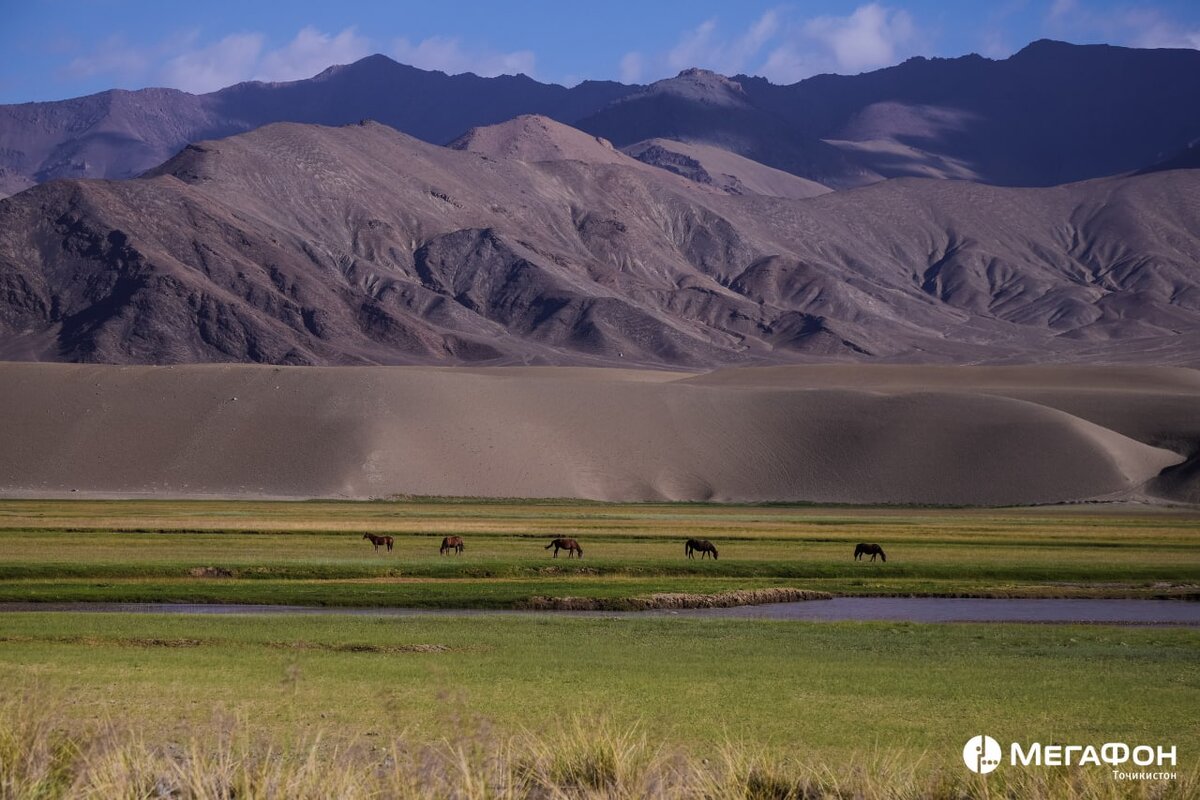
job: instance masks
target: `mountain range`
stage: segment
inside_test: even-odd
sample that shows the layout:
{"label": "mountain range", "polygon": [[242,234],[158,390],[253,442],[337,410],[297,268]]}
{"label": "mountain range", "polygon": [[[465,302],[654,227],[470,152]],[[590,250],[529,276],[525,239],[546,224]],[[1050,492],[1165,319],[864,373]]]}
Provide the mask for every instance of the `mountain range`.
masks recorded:
{"label": "mountain range", "polygon": [[596,364],[701,368],[724,364],[854,359],[964,363],[1083,361],[1196,364],[1200,356],[1200,172],[1163,170],[1044,188],[1012,188],[932,178],[903,178],[805,198],[740,193],[641,161],[596,136],[537,115],[469,131],[450,147],[432,145],[375,122],[334,127],[282,122],[227,138],[196,143],[139,178],[118,181],[56,180],[0,201],[0,358],[128,363],[253,362],[284,364]]}
{"label": "mountain range", "polygon": [[894,67],[854,76],[820,75],[785,87],[747,76],[726,77],[695,69],[645,87],[590,80],[570,88],[541,83],[522,75],[491,78],[424,71],[375,55],[349,65],[332,67],[310,79],[286,83],[243,83],[201,96],[169,89],[115,90],[63,101],[0,106],[0,196],[55,178],[128,178],[154,167],[191,142],[226,136],[283,121],[339,126],[370,118],[432,144],[446,144],[471,128],[495,124],[523,114],[539,114],[605,138],[621,148],[656,139],[716,147],[832,188],[852,187],[900,176],[951,177],[1009,186],[1047,186],[1138,170],[1167,158],[1200,136],[1200,51],[1152,50],[1038,41],[1002,61],[971,55],[958,58],[914,58]]}

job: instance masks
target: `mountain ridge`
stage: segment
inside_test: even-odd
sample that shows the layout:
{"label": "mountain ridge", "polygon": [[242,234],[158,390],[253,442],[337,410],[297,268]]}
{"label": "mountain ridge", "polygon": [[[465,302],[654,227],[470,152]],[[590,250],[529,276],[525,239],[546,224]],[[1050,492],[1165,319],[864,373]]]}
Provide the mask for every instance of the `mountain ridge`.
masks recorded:
{"label": "mountain ridge", "polygon": [[[245,82],[200,96],[166,89],[117,90],[61,101],[0,106],[0,195],[11,194],[52,178],[131,177],[151,168],[193,141],[223,137],[279,121],[337,125],[373,118],[431,143],[445,144],[472,128],[494,124],[524,114],[539,114],[611,140],[619,148],[656,137],[721,147],[769,166],[840,189],[906,174],[967,179],[1000,185],[1052,185],[1138,170],[1170,156],[1200,136],[1200,52],[1180,50],[1142,50],[1038,40],[1007,59],[991,60],[975,54],[953,58],[913,58],[895,66],[853,76],[819,75],[784,87],[747,75],[727,77],[695,68],[647,87],[591,80],[569,88],[520,76],[449,75],[402,65],[380,54],[324,70],[312,78],[280,83]],[[714,97],[737,102],[713,106]]]}
{"label": "mountain ridge", "polygon": [[281,122],[225,139],[194,144],[134,181],[53,181],[0,202],[0,327],[8,358],[123,363],[249,362],[287,364],[573,364],[705,368],[718,365],[839,360],[1014,363],[1022,361],[1196,364],[1200,331],[1200,172],[1170,171],[1040,189],[1017,189],[910,177],[802,200],[721,193],[614,152],[614,164],[565,159],[530,162],[434,146],[374,122],[338,128]]}

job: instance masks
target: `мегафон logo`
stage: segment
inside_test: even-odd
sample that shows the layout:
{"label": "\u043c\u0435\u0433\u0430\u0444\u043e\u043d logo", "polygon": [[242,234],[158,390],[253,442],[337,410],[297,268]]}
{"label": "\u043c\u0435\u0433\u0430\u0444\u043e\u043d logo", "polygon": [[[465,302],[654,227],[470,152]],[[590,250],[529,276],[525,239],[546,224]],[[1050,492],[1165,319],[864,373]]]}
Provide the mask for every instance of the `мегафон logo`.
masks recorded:
{"label": "\u043c\u0435\u0433\u0430\u0444\u043e\u043d logo", "polygon": [[[1128,764],[1138,767],[1162,767],[1166,765],[1177,766],[1177,751],[1174,745],[1169,747],[1144,745],[1132,746],[1119,742],[1108,742],[1101,745],[1073,745],[1029,743],[1025,745],[1014,741],[1010,747],[1008,762],[1011,766],[1042,767],[1105,765],[1112,767],[1113,777],[1118,780],[1176,780],[1177,773],[1158,770],[1126,771]],[[1004,761],[1004,750],[996,739],[983,734],[971,737],[962,750],[964,763],[973,773],[984,774],[992,772]]]}
{"label": "\u043c\u0435\u0433\u0430\u0444\u043e\u043d logo", "polygon": [[977,735],[969,740],[963,750],[963,759],[969,769],[976,773],[985,774],[992,772],[999,765],[1003,755],[1001,746],[995,739],[985,735]]}

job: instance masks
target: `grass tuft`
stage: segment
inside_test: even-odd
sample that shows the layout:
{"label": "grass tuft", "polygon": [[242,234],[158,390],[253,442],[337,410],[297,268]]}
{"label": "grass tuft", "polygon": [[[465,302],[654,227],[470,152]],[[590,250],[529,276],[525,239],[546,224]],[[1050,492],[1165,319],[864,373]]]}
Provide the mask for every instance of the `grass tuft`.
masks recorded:
{"label": "grass tuft", "polygon": [[719,800],[962,800],[1018,797],[1033,800],[1103,799],[1172,800],[1193,797],[1200,786],[1197,770],[1182,770],[1175,781],[1116,781],[1105,768],[1080,768],[997,772],[987,777],[929,767],[925,761],[882,752],[840,764],[813,763],[794,757],[766,754],[750,742],[725,742],[712,760],[652,743],[641,730],[577,717],[550,731],[497,735],[485,723],[466,724],[458,736],[437,743],[416,745],[400,735],[385,746],[364,743],[334,744],[316,734],[293,741],[265,738],[240,722],[220,718],[207,728],[190,730],[183,741],[148,743],[136,731],[111,724],[66,732],[54,709],[26,701],[0,704],[0,797],[16,800],[175,798],[182,800],[242,800],[341,798],[348,800],[372,798],[483,800]]}

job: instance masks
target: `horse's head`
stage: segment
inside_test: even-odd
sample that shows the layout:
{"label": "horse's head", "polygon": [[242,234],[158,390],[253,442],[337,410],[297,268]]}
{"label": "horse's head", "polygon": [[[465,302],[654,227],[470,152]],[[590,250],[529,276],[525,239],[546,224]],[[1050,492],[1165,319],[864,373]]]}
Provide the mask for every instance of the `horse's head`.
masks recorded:
{"label": "horse's head", "polygon": [[882,548],[879,548],[878,551],[882,561],[886,564],[887,558],[887,557]]}

